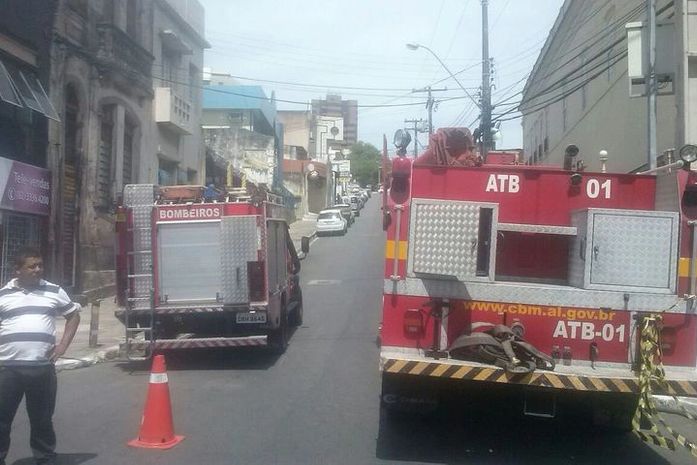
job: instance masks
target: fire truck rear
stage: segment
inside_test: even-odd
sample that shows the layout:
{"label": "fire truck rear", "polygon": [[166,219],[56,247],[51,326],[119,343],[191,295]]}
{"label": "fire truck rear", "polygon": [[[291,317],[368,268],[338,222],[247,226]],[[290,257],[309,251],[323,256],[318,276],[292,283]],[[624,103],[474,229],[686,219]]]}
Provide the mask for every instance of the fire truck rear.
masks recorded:
{"label": "fire truck rear", "polygon": [[381,336],[382,406],[389,409],[434,406],[441,394],[456,387],[506,388],[518,394],[525,414],[554,417],[560,401],[580,402],[615,426],[628,427],[640,395],[639,371],[647,324],[653,320],[660,340],[659,352],[644,359],[664,363],[665,382],[650,381],[654,393],[697,397],[697,316],[695,312],[696,275],[692,266],[697,242],[694,229],[697,218],[697,173],[676,167],[647,175],[584,172],[575,147],[570,146],[563,167],[524,166],[517,157],[495,156],[495,164],[483,162],[476,152],[468,129],[440,129],[431,139],[430,148],[416,160],[406,159],[402,132],[395,138],[401,155],[391,161],[391,179],[385,190],[383,223],[387,234]]}
{"label": "fire truck rear", "polygon": [[149,357],[156,350],[183,348],[266,346],[282,352],[287,347],[289,327],[302,323],[302,297],[298,277],[300,262],[289,233],[283,206],[276,195],[260,190],[253,195],[238,191],[217,192],[212,196],[201,186],[177,186],[161,187],[146,185],[126,185],[122,204],[117,213],[117,287],[120,309],[116,315],[125,326],[126,336],[122,351],[128,358]]}

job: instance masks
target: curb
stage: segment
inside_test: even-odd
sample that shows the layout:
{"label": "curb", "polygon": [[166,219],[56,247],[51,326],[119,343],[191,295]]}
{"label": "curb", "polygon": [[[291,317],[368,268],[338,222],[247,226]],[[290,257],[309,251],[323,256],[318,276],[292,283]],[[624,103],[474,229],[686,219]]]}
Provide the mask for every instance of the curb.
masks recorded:
{"label": "curb", "polygon": [[652,397],[659,412],[670,413],[676,414],[684,416],[683,409],[692,415],[697,416],[697,402],[695,398],[679,397],[675,397],[663,395],[654,395]]}
{"label": "curb", "polygon": [[103,362],[117,359],[119,352],[119,345],[115,345],[102,350],[101,350],[89,356],[78,358],[63,358],[56,361],[55,365],[56,373],[65,370],[70,370],[82,368],[94,365]]}

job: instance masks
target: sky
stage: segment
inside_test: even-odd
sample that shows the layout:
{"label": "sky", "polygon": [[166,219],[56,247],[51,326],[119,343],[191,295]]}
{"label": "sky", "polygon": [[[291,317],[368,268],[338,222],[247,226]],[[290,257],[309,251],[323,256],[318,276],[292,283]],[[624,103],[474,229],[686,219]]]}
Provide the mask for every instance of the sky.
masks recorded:
{"label": "sky", "polygon": [[[427,119],[426,95],[412,91],[430,85],[448,90],[432,93],[437,101],[433,117],[434,128],[453,126],[477,127],[479,112],[472,101],[437,60],[426,49],[410,50],[405,47],[408,42],[428,46],[445,64],[475,99],[481,84],[481,0],[475,0],[320,0],[257,0],[250,2],[223,0],[199,0],[206,11],[206,37],[212,47],[205,52],[204,65],[214,71],[238,76],[240,84],[261,85],[269,96],[273,90],[277,99],[299,103],[278,103],[280,110],[304,110],[311,99],[323,98],[328,93],[340,94],[344,99],[356,99],[359,106],[358,139],[381,148],[383,133],[391,143],[393,131],[405,127],[404,119]],[[564,0],[489,0],[489,54],[494,60],[492,104],[501,103],[492,113],[508,110],[520,100],[520,94]],[[520,119],[502,123],[497,148],[522,148]],[[420,143],[426,144],[426,135],[420,135]]]}

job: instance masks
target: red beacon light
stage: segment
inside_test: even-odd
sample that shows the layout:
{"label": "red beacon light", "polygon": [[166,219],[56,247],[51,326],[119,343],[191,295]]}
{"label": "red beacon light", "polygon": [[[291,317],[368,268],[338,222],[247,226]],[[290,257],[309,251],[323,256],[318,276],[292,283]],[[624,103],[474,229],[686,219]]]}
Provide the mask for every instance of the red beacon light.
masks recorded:
{"label": "red beacon light", "polygon": [[392,180],[390,193],[394,201],[400,203],[405,199],[401,198],[408,192],[412,168],[412,161],[406,157],[406,149],[411,141],[411,135],[406,131],[400,129],[395,132],[394,139],[394,144],[397,148],[397,157],[392,160],[392,170],[391,174]]}

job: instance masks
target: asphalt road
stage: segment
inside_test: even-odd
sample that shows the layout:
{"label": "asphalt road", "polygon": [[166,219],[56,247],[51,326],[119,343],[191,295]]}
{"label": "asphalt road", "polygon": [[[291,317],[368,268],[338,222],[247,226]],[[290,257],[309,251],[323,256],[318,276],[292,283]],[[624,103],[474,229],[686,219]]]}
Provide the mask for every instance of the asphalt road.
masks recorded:
{"label": "asphalt road", "polygon": [[[594,428],[580,416],[572,415],[552,421],[522,419],[494,397],[479,403],[463,399],[449,403],[433,416],[400,418],[390,421],[380,414],[377,333],[380,316],[384,240],[380,226],[379,200],[375,195],[345,237],[322,237],[315,241],[301,271],[305,305],[305,324],[292,335],[288,351],[278,358],[256,350],[209,351],[168,354],[167,361],[176,433],[186,436],[184,441],[169,452],[128,448],[125,443],[136,436],[148,382],[148,366],[111,363],[59,374],[59,400],[55,417],[61,464],[137,465],[242,464],[457,464],[693,464],[686,451],[668,452],[646,446],[629,434],[618,435]],[[31,465],[26,414],[22,409],[16,418],[8,465]],[[691,425],[678,421],[685,429]]]}

